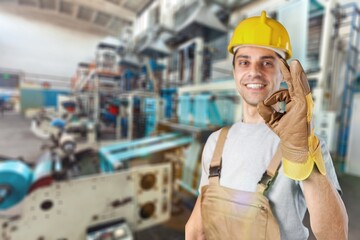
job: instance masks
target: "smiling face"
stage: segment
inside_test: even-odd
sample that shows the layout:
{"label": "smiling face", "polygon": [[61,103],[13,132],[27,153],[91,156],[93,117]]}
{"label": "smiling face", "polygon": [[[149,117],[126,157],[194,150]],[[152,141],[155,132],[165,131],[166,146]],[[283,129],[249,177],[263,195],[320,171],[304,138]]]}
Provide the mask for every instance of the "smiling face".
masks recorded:
{"label": "smiling face", "polygon": [[235,54],[234,64],[234,68],[233,72],[237,90],[242,97],[245,103],[252,107],[256,107],[258,103],[263,101],[273,93],[279,89],[281,82],[283,78],[280,69],[278,56],[273,50],[257,47],[245,46],[238,49]]}

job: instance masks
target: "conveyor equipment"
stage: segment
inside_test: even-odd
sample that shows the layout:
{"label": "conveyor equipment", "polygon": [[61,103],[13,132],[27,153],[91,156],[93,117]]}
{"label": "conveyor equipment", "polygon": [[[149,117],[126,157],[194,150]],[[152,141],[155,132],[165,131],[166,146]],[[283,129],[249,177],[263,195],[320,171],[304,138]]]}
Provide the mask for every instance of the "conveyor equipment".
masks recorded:
{"label": "conveyor equipment", "polygon": [[184,146],[189,144],[193,141],[192,137],[182,135],[178,133],[167,133],[156,136],[130,141],[122,142],[110,145],[100,148],[100,155],[101,167],[104,172],[111,172],[117,170],[117,169],[126,167],[126,162],[130,160],[130,159],[144,157],[149,155],[155,153],[168,150],[175,148]]}

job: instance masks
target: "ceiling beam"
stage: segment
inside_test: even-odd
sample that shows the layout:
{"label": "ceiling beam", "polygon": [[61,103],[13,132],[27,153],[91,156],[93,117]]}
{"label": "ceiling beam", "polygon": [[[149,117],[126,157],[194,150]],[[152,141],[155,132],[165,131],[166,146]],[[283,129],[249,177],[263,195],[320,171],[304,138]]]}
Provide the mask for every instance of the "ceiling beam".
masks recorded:
{"label": "ceiling beam", "polygon": [[122,19],[132,22],[136,19],[136,13],[123,7],[115,5],[115,4],[105,1],[101,0],[73,0],[73,2],[79,5],[82,5],[87,6],[93,9],[98,9],[111,15],[117,16]]}

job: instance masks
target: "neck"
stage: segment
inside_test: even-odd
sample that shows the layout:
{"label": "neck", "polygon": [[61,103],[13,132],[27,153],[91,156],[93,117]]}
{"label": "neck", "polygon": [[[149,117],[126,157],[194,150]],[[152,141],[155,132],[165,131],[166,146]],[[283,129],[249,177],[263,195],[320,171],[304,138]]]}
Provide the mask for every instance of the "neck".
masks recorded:
{"label": "neck", "polygon": [[244,102],[243,109],[243,117],[242,121],[245,123],[256,124],[260,123],[264,123],[264,121],[263,119],[258,112],[256,106],[252,106],[245,103]]}

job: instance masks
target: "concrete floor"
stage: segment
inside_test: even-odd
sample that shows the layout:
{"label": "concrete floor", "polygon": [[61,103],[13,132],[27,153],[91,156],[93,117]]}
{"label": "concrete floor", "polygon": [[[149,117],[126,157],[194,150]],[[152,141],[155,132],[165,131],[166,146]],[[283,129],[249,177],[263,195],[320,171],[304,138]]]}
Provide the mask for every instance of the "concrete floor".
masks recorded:
{"label": "concrete floor", "polygon": [[[37,138],[30,132],[30,121],[15,113],[6,112],[4,116],[0,116],[0,156],[3,155],[16,158],[21,156],[25,161],[32,162],[36,162],[37,159],[41,154],[40,146],[46,142]],[[161,225],[157,226],[135,233],[136,239],[158,240],[169,239],[184,239],[184,226],[191,213],[191,209],[194,199],[188,196],[184,199],[183,204],[177,206],[179,211],[171,217],[169,221]],[[339,176],[340,184],[343,190],[343,199],[345,203],[349,217],[349,240],[360,240],[360,230],[359,226],[360,218],[360,178],[344,174]],[[307,226],[308,224],[308,216],[304,221]],[[309,239],[315,239],[312,235]]]}

